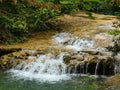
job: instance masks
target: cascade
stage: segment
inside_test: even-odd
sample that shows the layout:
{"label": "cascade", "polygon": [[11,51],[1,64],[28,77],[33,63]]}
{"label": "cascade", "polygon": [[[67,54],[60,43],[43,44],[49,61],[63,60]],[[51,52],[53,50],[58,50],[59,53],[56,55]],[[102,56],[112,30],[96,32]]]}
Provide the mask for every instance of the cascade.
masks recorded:
{"label": "cascade", "polygon": [[97,62],[96,65],[95,71],[95,75],[97,75],[98,67],[99,69],[99,63],[101,62]]}
{"label": "cascade", "polygon": [[86,75],[88,72],[88,67],[89,63],[87,63],[86,66]]}
{"label": "cascade", "polygon": [[66,66],[63,62],[63,55],[65,55],[61,53],[61,54],[56,57],[52,54],[50,54],[40,55],[38,59],[35,61],[28,64],[27,64],[24,62],[21,64],[17,66],[13,69],[10,70],[10,72],[14,73],[14,76],[17,77],[25,77],[31,79],[39,79],[41,81],[54,81],[63,80],[70,79],[70,77],[65,74],[66,72]]}
{"label": "cascade", "polygon": [[75,65],[75,68],[74,73],[77,74],[77,65]]}
{"label": "cascade", "polygon": [[80,51],[80,50],[93,47],[93,46],[95,42],[92,40],[81,38],[74,36],[70,35],[72,34],[65,33],[62,33],[58,34],[53,37],[54,39],[52,40],[55,40],[59,46],[64,46],[69,49],[74,49],[72,50]]}
{"label": "cascade", "polygon": [[84,69],[84,64],[80,64],[80,73],[83,73],[84,75],[84,71],[85,67]]}
{"label": "cascade", "polygon": [[[79,64],[75,65],[74,64],[69,67],[66,66],[63,61],[65,52],[62,52],[58,55],[51,54],[50,52],[47,54],[41,54],[37,56],[33,56],[35,55],[33,54],[37,52],[33,50],[28,51],[31,52],[31,56],[28,57],[31,58],[35,58],[35,60],[29,63],[26,62],[26,60],[23,60],[23,62],[15,67],[16,68],[11,69],[9,72],[13,73],[13,76],[19,78],[37,79],[38,80],[43,82],[48,81],[52,81],[67,80],[71,78],[69,74],[73,73],[76,74],[86,74],[90,73],[89,70],[90,66],[89,68],[90,63],[89,62],[85,63],[84,61],[79,61]],[[80,38],[67,33],[61,33],[54,36],[53,35],[53,39],[56,43],[58,48],[55,49],[59,49],[60,47],[64,47],[68,49],[73,49],[75,51],[80,51],[84,49],[91,48],[93,47],[95,42],[92,40],[86,39],[82,39]],[[96,76],[98,73],[98,69],[100,66],[100,62],[97,61],[96,65],[97,66],[93,65],[95,68],[91,70],[95,72],[94,73]],[[115,74],[117,70],[116,69],[117,65],[115,63]],[[105,73],[105,70],[103,70],[103,73]]]}

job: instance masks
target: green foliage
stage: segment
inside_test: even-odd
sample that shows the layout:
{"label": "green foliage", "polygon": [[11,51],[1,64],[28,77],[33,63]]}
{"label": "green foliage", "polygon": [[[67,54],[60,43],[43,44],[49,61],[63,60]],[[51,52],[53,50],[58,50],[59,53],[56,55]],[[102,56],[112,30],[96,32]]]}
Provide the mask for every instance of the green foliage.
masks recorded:
{"label": "green foliage", "polygon": [[64,13],[69,14],[74,12],[78,10],[78,6],[74,4],[63,4],[61,9],[61,13]]}
{"label": "green foliage", "polygon": [[93,14],[92,16],[92,12],[88,12],[90,11],[86,12],[86,13],[88,16],[88,18],[93,19],[94,19]]}
{"label": "green foliage", "polygon": [[3,15],[1,16],[0,17],[0,28],[8,29],[11,28],[11,24],[13,21],[10,17]]}
{"label": "green foliage", "polygon": [[[15,37],[12,37],[8,40],[6,41],[9,43],[15,42],[19,42],[25,39],[22,37],[24,37],[32,32],[36,30],[38,31],[42,31],[40,30],[44,29],[40,27],[46,27],[45,21],[46,21],[51,18],[54,18],[57,14],[58,16],[60,12],[58,10],[54,9],[47,8],[49,9],[43,8],[41,6],[41,8],[34,6],[32,6],[28,4],[19,3],[15,5],[10,3],[2,3],[4,4],[0,4],[0,12],[1,10],[0,17],[0,29],[5,30],[3,29],[10,31],[10,33]],[[12,10],[11,6],[15,8]]]}
{"label": "green foliage", "polygon": [[7,39],[5,43],[8,44],[12,44],[18,42],[18,43],[21,42],[26,41],[28,39],[25,37],[15,36],[13,37],[12,37],[8,39]]}
{"label": "green foliage", "polygon": [[110,31],[108,31],[108,34],[116,36],[116,35],[120,35],[120,30],[116,29]]}
{"label": "green foliage", "polygon": [[79,84],[79,86],[77,86],[76,90],[97,90],[98,86],[96,82],[95,83],[96,78],[87,76],[85,78],[84,76]]}
{"label": "green foliage", "polygon": [[[73,0],[75,1],[71,0],[38,0],[36,1],[47,3],[52,3],[61,4],[61,8],[60,11],[56,9],[44,8],[43,7],[48,7],[44,4],[41,4],[44,6],[42,7],[37,7],[37,4],[33,5],[32,5],[28,3],[22,3],[21,0],[18,0],[17,4],[14,3],[10,1],[5,0],[1,3],[0,4],[0,29],[3,30],[7,30],[16,38],[21,39],[18,37],[23,37],[31,33],[36,30],[39,31],[43,30],[43,28],[47,28],[47,26],[45,23],[48,19],[53,18],[57,15],[65,13],[69,14],[73,13],[79,9],[85,10],[87,11],[86,13],[88,16],[88,18],[94,19],[91,12],[93,11],[96,12],[105,12],[109,13],[114,12],[115,15],[120,16],[119,10],[120,10],[119,4],[116,3],[111,0]],[[120,31],[116,30],[111,31],[113,32],[108,32],[111,34],[117,35]],[[15,41],[19,41],[16,39],[15,39],[11,38]],[[13,42],[11,39],[8,41]]]}
{"label": "green foliage", "polygon": [[118,4],[113,0],[39,0],[37,1],[49,3],[54,3],[58,1],[62,6],[62,10],[61,8],[62,13],[66,12],[64,13],[69,13],[73,12],[77,9],[79,8],[79,9],[92,12],[96,12],[100,13],[111,14],[119,15],[119,11],[120,9],[119,4]]}

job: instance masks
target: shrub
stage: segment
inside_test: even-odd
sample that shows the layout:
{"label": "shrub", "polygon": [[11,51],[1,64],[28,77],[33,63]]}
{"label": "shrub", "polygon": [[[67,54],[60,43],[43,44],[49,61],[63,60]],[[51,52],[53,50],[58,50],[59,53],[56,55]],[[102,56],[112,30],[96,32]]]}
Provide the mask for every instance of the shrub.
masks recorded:
{"label": "shrub", "polygon": [[78,10],[78,5],[72,4],[62,4],[61,13],[64,13],[69,14]]}
{"label": "shrub", "polygon": [[[10,33],[15,37],[12,37],[8,40],[6,41],[11,43],[14,42],[18,41],[17,42],[24,40],[24,39],[21,38],[24,37],[32,32],[35,32],[35,30],[40,31],[44,28],[40,28],[42,27],[46,27],[46,24],[45,23],[48,19],[53,18],[60,13],[58,9],[54,9],[42,7],[35,6],[30,4],[26,4],[19,2],[16,4],[15,4],[12,2],[4,2],[0,4],[0,12],[1,10],[0,17],[0,29],[5,30],[3,29],[10,31]],[[14,11],[13,9],[14,6]]]}
{"label": "shrub", "polygon": [[115,36],[120,34],[120,30],[116,29],[108,31],[108,34],[113,35]]}

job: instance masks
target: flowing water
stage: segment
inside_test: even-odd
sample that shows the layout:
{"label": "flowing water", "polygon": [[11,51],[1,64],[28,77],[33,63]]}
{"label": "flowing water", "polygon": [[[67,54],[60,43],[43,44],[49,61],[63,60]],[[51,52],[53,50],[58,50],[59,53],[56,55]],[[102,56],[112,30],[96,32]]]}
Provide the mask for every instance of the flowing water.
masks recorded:
{"label": "flowing water", "polygon": [[95,75],[97,75],[97,73],[99,66],[99,62],[97,62],[95,70]]}
{"label": "flowing water", "polygon": [[[74,75],[67,73],[66,72],[66,66],[63,61],[63,58],[64,54],[62,51],[60,54],[56,55],[49,53],[37,56],[35,58],[36,58],[35,61],[34,61],[30,63],[26,63],[24,59],[20,65],[18,65],[12,69],[4,73],[0,73],[0,90],[97,90],[99,87],[95,78],[94,79],[88,76],[82,77],[79,75],[74,74]],[[55,35],[53,38],[53,40],[55,40],[57,44],[57,47],[63,47],[77,51],[88,48],[92,48],[94,46],[95,42],[92,40],[86,39],[82,39],[78,37],[74,37],[70,34],[66,33],[62,33]],[[95,74],[97,74],[97,71],[99,64],[98,62],[96,66]],[[30,56],[29,58],[33,58],[35,57],[34,56]],[[85,67],[88,68],[88,64]],[[87,73],[87,69],[85,71],[85,73]],[[81,67],[79,68],[85,68],[83,67],[85,66]],[[74,72],[76,73],[76,69]]]}
{"label": "flowing water", "polygon": [[58,43],[58,46],[63,46],[69,49],[73,49],[74,50],[79,51],[83,49],[90,48],[92,48],[95,43],[93,40],[85,39],[86,38],[81,38],[74,36],[70,35],[72,34],[65,33],[61,33],[59,34],[58,34],[54,36],[54,40]]}
{"label": "flowing water", "polygon": [[12,74],[6,73],[2,74],[4,73],[0,74],[0,90],[94,90],[98,88],[97,83],[97,81],[93,79],[86,77],[87,78],[73,77],[72,79],[60,81],[54,82],[39,82],[39,80],[34,80],[36,79],[31,80],[27,79],[18,79],[16,76],[16,78],[14,77],[13,79]]}
{"label": "flowing water", "polygon": [[32,80],[33,79],[35,79],[41,82],[51,82],[63,80],[68,80],[71,78],[64,72],[66,71],[66,67],[64,63],[63,62],[63,55],[62,53],[56,57],[53,55],[52,54],[40,55],[36,61],[34,62],[32,62],[28,64],[24,62],[7,72],[10,72],[14,74],[13,77],[16,77],[20,79],[20,78]]}

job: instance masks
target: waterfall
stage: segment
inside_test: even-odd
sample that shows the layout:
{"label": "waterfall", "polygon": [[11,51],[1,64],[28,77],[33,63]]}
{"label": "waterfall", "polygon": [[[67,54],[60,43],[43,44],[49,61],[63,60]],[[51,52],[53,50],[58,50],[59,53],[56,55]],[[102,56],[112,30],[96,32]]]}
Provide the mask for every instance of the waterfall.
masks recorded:
{"label": "waterfall", "polygon": [[75,68],[74,73],[77,74],[77,65],[75,65]]}
{"label": "waterfall", "polygon": [[84,64],[80,64],[80,73],[84,74],[85,72],[84,73],[85,69]]}
{"label": "waterfall", "polygon": [[52,54],[50,54],[40,55],[35,61],[28,64],[24,62],[21,64],[15,67],[14,69],[10,70],[10,72],[14,73],[14,76],[19,78],[19,77],[23,78],[36,79],[42,81],[52,81],[67,80],[71,78],[68,75],[67,77],[66,70],[66,66],[63,62],[63,55],[65,55],[61,53],[60,55],[56,56],[55,56]]}
{"label": "waterfall", "polygon": [[[89,62],[85,63],[84,60],[82,64],[80,60],[80,66],[79,64],[75,65],[74,64],[67,68],[63,61],[64,54],[66,54],[66,50],[64,53],[64,51],[59,54],[57,53],[53,53],[49,51],[48,52],[47,54],[40,54],[34,55],[34,53],[38,53],[34,50],[29,50],[29,52],[31,56],[28,56],[28,59],[34,58],[36,60],[31,61],[28,63],[27,64],[27,60],[23,60],[23,62],[15,67],[15,68],[10,70],[9,72],[13,73],[13,76],[18,78],[29,79],[35,79],[41,81],[39,82],[51,81],[49,82],[54,81],[67,80],[71,79],[70,73],[71,74],[86,74],[90,73],[89,70],[90,66],[89,68],[90,63]],[[95,42],[93,40],[82,38],[76,37],[78,36],[73,36],[72,34],[66,33],[60,33],[54,36],[53,35],[53,39],[56,43],[56,47],[59,47],[54,50],[61,48],[60,49],[65,47],[67,51],[68,50],[70,49],[73,54],[75,50],[75,53],[84,49],[91,48],[93,47]],[[100,66],[100,62],[97,61],[95,69],[94,74],[97,75],[98,73],[98,69]],[[80,53],[84,54],[83,52]],[[103,73],[105,71],[104,69]],[[79,52],[78,54],[80,54]]]}
{"label": "waterfall", "polygon": [[98,70],[99,66],[99,62],[97,62],[96,65],[95,71],[95,75],[97,75]]}
{"label": "waterfall", "polygon": [[115,57],[116,61],[114,63],[114,74],[117,75],[115,74],[120,73],[120,53],[118,53]]}
{"label": "waterfall", "polygon": [[86,63],[86,75],[88,72],[88,67],[89,63]]}
{"label": "waterfall", "polygon": [[80,51],[80,50],[93,47],[94,43],[94,41],[92,40],[81,38],[74,36],[70,35],[72,34],[65,33],[62,33],[58,34],[53,37],[54,39],[52,40],[55,40],[59,46],[64,46],[69,49],[74,49],[72,50]]}

